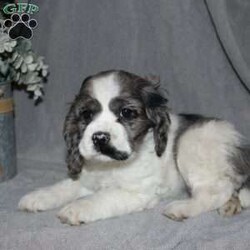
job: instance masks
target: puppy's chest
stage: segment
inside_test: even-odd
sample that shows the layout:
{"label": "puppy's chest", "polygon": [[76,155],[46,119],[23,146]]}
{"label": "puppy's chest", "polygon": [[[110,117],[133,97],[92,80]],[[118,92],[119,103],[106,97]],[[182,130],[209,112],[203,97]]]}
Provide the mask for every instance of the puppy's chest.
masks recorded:
{"label": "puppy's chest", "polygon": [[162,172],[163,164],[157,158],[153,156],[150,160],[136,161],[126,166],[118,166],[113,168],[105,169],[105,167],[102,169],[88,171],[83,169],[80,180],[81,180],[83,186],[87,187],[89,189],[96,191],[103,189],[114,188],[120,188],[125,189],[131,191],[137,191],[146,192],[158,189],[162,185],[163,181],[163,176]]}
{"label": "puppy's chest", "polygon": [[96,191],[103,189],[117,186],[117,182],[113,176],[111,171],[99,170],[93,170],[89,171],[83,170],[81,175],[80,180],[83,186],[91,190]]}

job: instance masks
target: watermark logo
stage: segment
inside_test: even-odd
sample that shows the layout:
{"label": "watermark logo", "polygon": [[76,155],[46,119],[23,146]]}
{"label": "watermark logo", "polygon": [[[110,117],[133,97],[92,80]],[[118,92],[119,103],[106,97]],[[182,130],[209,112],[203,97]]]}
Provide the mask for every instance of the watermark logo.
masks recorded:
{"label": "watermark logo", "polygon": [[31,39],[33,35],[33,29],[35,29],[36,28],[38,24],[36,20],[30,17],[30,15],[35,13],[39,11],[39,7],[37,5],[33,4],[22,3],[18,3],[16,4],[8,4],[4,6],[3,11],[6,14],[11,14],[11,15],[10,19],[6,19],[3,23],[3,27],[7,30],[8,34],[11,39],[23,38],[24,39]]}
{"label": "watermark logo", "polygon": [[20,13],[18,14],[24,13],[24,12],[29,14],[33,14],[39,11],[39,7],[38,6],[34,4],[21,3],[18,3],[14,4],[8,4],[4,6],[3,11],[6,14],[10,15],[16,13]]}

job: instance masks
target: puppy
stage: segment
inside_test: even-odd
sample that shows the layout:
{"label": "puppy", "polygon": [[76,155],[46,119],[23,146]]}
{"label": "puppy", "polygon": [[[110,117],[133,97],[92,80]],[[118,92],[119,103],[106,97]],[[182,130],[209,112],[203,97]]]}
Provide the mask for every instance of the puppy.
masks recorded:
{"label": "puppy", "polygon": [[205,118],[199,115],[182,114],[176,115],[170,113],[167,106],[167,100],[158,89],[158,87],[146,79],[124,71],[107,71],[88,77],[83,83],[66,117],[64,128],[64,134],[67,150],[67,161],[70,178],[51,186],[40,189],[24,196],[19,203],[19,209],[34,212],[57,208],[63,206],[58,215],[61,221],[73,225],[78,225],[147,209],[152,208],[163,198],[176,197],[186,192],[190,195],[187,199],[173,201],[165,208],[164,215],[175,220],[180,220],[198,215],[204,212],[217,209],[224,215],[230,215],[240,211],[241,207],[250,207],[250,147],[244,145],[241,136],[230,123],[214,118]]}

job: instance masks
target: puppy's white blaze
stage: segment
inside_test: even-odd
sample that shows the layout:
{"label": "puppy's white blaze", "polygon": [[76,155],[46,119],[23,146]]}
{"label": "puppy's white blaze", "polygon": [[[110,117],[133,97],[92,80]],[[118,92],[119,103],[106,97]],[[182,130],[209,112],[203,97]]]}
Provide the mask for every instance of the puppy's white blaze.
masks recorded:
{"label": "puppy's white blaze", "polygon": [[107,76],[98,78],[93,80],[91,86],[91,91],[93,98],[97,99],[101,106],[102,111],[94,119],[87,127],[83,135],[83,137],[79,145],[79,149],[80,153],[84,156],[86,160],[96,159],[102,161],[110,161],[111,159],[109,156],[102,155],[95,150],[92,140],[92,135],[96,132],[100,131],[110,133],[111,137],[110,144],[116,148],[117,150],[127,152],[125,153],[131,154],[131,148],[128,141],[128,137],[124,127],[119,123],[117,122],[117,118],[113,112],[111,111],[109,106],[112,99],[120,95],[120,86],[117,80],[117,76],[114,74],[112,74]]}
{"label": "puppy's white blaze", "polygon": [[117,83],[116,75],[114,74],[110,74],[110,75],[93,80],[92,85],[91,83],[92,89],[93,97],[99,101],[102,107],[103,111],[105,110],[109,110],[109,104],[112,99],[120,94],[120,86],[118,82]]}

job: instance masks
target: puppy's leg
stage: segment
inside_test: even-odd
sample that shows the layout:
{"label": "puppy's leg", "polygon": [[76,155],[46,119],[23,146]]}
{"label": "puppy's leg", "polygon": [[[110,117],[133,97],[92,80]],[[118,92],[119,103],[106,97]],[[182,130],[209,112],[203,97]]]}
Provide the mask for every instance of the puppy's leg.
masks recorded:
{"label": "puppy's leg", "polygon": [[157,203],[157,200],[148,195],[134,192],[130,192],[123,190],[105,190],[95,194],[87,199],[83,199],[75,201],[62,208],[58,215],[59,219],[64,223],[67,223],[73,225],[78,225],[82,223],[86,223],[91,222],[98,220],[122,215],[152,207]]}
{"label": "puppy's leg", "polygon": [[31,212],[42,211],[59,207],[80,197],[88,195],[92,193],[91,191],[84,188],[78,180],[66,179],[54,185],[47,187],[42,188],[32,192],[24,196],[19,202],[18,207],[21,210],[29,211]]}
{"label": "puppy's leg", "polygon": [[250,191],[249,187],[246,187],[242,188],[239,192],[239,198],[241,205],[244,208],[246,208],[250,207]]}
{"label": "puppy's leg", "polygon": [[229,200],[233,193],[233,186],[230,182],[226,182],[222,185],[221,181],[219,186],[214,183],[214,185],[200,187],[194,191],[192,191],[192,195],[190,199],[184,200],[175,201],[169,204],[164,211],[164,215],[174,220],[180,221],[189,217],[192,217],[201,214],[201,213],[209,211],[220,208],[222,206]]}

